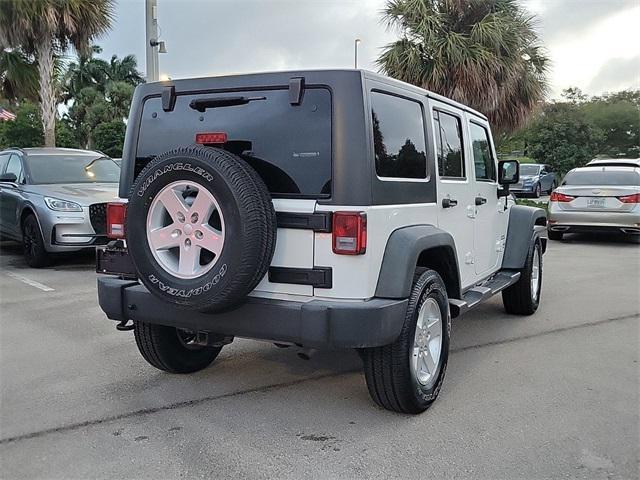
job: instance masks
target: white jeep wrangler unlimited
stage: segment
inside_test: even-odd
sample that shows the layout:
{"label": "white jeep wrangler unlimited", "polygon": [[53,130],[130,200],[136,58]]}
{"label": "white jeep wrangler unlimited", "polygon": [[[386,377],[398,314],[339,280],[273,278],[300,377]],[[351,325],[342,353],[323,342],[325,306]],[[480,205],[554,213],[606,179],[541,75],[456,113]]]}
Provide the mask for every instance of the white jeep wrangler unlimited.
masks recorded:
{"label": "white jeep wrangler unlimited", "polygon": [[119,192],[129,202],[107,205],[107,231],[114,241],[98,252],[98,273],[98,290],[101,309],[124,330],[133,330],[140,353],[154,367],[173,373],[190,373],[207,367],[235,336],[314,348],[356,348],[362,356],[368,389],[374,401],[388,410],[421,413],[436,399],[446,371],[452,319],[500,291],[509,313],[528,315],[535,312],[540,299],[546,216],[543,210],[514,205],[507,186],[518,181],[517,162],[497,162],[489,126],[484,115],[428,91],[369,72],[353,70],[287,72],[171,81],[141,85],[136,90],[127,129]]}

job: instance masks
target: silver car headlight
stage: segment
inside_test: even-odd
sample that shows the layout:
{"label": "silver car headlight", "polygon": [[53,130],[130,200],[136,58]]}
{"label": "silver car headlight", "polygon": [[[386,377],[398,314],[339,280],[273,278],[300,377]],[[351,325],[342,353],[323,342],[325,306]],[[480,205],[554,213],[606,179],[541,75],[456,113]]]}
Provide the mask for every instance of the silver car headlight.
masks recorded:
{"label": "silver car headlight", "polygon": [[46,204],[51,210],[65,212],[82,212],[83,210],[82,206],[74,202],[59,199],[50,197],[45,197],[44,200]]}

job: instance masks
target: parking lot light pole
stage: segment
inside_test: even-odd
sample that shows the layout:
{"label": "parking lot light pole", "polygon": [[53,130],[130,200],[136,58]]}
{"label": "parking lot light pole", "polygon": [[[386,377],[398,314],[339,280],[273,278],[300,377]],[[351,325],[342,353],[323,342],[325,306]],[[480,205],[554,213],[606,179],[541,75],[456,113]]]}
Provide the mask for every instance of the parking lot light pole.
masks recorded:
{"label": "parking lot light pole", "polygon": [[358,47],[361,42],[362,41],[358,38],[356,38],[354,42],[354,68],[357,69],[358,67]]}
{"label": "parking lot light pole", "polygon": [[153,82],[159,80],[159,73],[158,46],[159,45],[158,38],[157,9],[157,0],[145,0],[146,39],[146,78],[147,82]]}

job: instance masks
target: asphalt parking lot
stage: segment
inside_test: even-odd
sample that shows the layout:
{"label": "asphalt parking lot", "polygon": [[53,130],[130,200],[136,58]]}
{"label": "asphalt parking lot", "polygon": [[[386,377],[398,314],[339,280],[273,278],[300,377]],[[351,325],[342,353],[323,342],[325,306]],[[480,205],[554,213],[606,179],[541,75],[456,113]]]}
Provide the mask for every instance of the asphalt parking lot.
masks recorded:
{"label": "asphalt parking lot", "polygon": [[98,308],[91,255],[65,257],[46,270],[27,269],[14,243],[0,244],[0,455],[2,478],[340,478],[467,478],[472,479],[555,478],[622,479],[639,478],[639,392],[640,246],[622,241],[570,236],[567,242],[551,242],[545,259],[542,307],[529,318],[506,316],[499,296],[453,323],[451,363],[437,404],[420,416],[397,415],[377,408],[368,397],[358,356],[352,352],[320,352],[308,361],[298,359],[294,350],[242,339],[225,348],[212,368],[190,376],[171,375],[154,370],[139,357],[131,332],[119,333]]}

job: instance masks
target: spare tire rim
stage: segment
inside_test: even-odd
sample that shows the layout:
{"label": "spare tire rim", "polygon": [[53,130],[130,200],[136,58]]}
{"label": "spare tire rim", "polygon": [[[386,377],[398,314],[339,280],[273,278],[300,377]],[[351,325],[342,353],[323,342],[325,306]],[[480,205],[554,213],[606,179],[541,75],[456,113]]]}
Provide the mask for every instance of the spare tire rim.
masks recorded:
{"label": "spare tire rim", "polygon": [[155,196],[148,211],[146,231],[148,245],[155,259],[163,270],[175,277],[183,279],[195,279],[207,273],[217,262],[224,248],[225,236],[225,226],[222,211],[216,198],[208,189],[193,181],[184,180],[174,182],[166,186]]}
{"label": "spare tire rim", "polygon": [[434,384],[438,374],[442,345],[442,316],[439,304],[434,298],[428,297],[422,305],[419,311],[417,320],[411,359],[411,366],[416,379],[422,385],[429,388]]}

